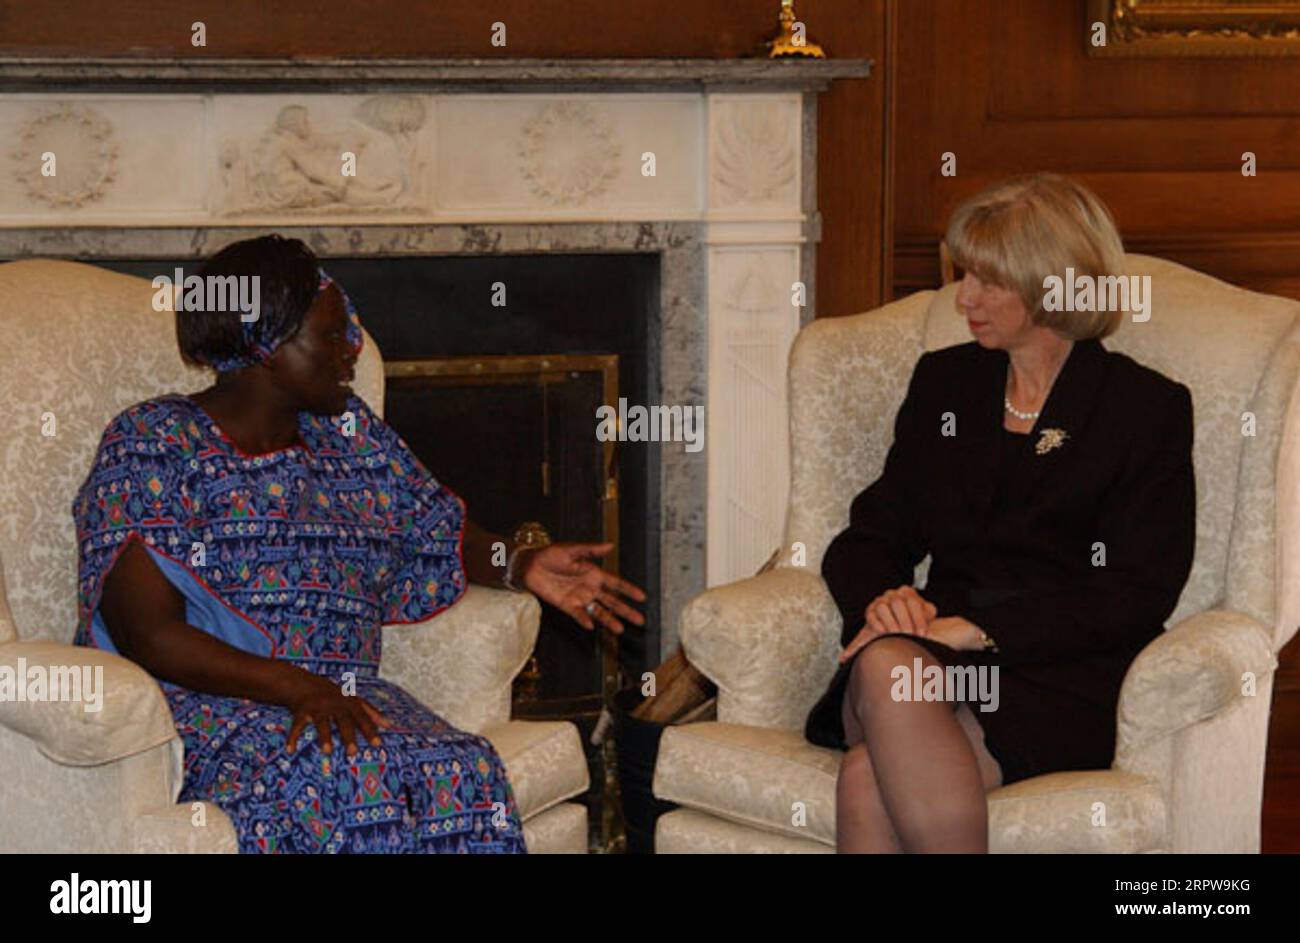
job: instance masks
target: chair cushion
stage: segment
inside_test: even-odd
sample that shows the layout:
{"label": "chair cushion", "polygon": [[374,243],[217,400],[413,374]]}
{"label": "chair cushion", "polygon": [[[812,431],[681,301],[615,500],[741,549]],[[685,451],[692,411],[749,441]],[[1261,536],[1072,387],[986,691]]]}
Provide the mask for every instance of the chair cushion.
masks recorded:
{"label": "chair cushion", "polygon": [[511,721],[486,728],[483,733],[497,750],[505,766],[514,794],[521,821],[526,821],[571,797],[585,792],[590,783],[588,767],[576,726],[570,722]]}
{"label": "chair cushion", "polygon": [[[685,839],[680,833],[703,819],[676,820],[660,829],[669,843],[663,850],[702,850],[710,844],[735,845],[736,851],[769,851],[812,850],[789,842],[793,838],[835,846],[835,785],[842,752],[812,746],[797,732],[719,723],[700,723],[667,728],[663,734],[654,782],[655,796],[756,830],[742,842],[736,837],[744,833],[712,823],[699,841]],[[1018,782],[988,793],[990,850],[995,853],[1058,852],[1091,853],[1129,853],[1158,850],[1164,834],[1165,807],[1157,786],[1143,777],[1113,770],[1056,773]],[[797,803],[803,803],[804,824],[796,824]]]}
{"label": "chair cushion", "polygon": [[523,830],[528,854],[586,854],[588,850],[588,814],[585,806],[574,802],[566,802],[531,817],[524,824]]}
{"label": "chair cushion", "polygon": [[759,853],[782,854],[834,854],[834,848],[818,841],[801,840],[742,825],[705,813],[683,808],[665,814],[658,819],[655,837],[655,854],[744,854]]}
{"label": "chair cushion", "polygon": [[699,723],[668,727],[662,736],[653,785],[655,796],[743,824],[755,826],[795,838],[835,844],[835,785],[842,753],[808,744],[801,732],[719,723]]}

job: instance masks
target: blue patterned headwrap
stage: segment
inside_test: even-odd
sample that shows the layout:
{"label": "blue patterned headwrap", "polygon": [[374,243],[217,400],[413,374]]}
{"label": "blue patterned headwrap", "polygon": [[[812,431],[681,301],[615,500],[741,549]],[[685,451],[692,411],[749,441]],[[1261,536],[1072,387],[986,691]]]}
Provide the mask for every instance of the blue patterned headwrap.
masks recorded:
{"label": "blue patterned headwrap", "polygon": [[[260,317],[252,321],[241,320],[240,324],[250,352],[225,358],[213,358],[209,361],[216,370],[223,373],[247,367],[267,360],[281,344],[297,331],[292,331],[276,336],[268,336],[267,319]],[[319,282],[315,299],[332,284],[337,287],[342,298],[348,320],[346,337],[351,346],[359,355],[363,342],[363,335],[355,306],[345,290],[327,274],[323,268],[318,268]]]}

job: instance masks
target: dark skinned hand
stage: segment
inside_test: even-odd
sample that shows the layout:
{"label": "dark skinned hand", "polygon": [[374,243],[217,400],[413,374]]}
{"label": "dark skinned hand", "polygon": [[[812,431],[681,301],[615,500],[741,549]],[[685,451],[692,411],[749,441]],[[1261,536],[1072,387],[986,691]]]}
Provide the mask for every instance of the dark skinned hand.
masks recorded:
{"label": "dark skinned hand", "polygon": [[[637,626],[645,625],[644,617],[625,602],[624,598],[644,604],[646,596],[640,588],[616,575],[605,571],[594,562],[613,550],[614,544],[557,543],[541,549],[524,551],[520,561],[521,583],[533,594],[564,612],[585,629],[593,630],[597,621],[615,635],[625,631],[619,616]],[[594,603],[589,613],[586,607]]]}
{"label": "dark skinned hand", "polygon": [[332,727],[336,727],[347,756],[352,757],[357,753],[356,736],[358,730],[374,746],[380,745],[379,730],[391,728],[392,724],[377,708],[359,696],[344,694],[341,686],[328,678],[302,670],[303,679],[295,682],[285,704],[293,713],[294,717],[286,743],[286,750],[292,754],[295,750],[299,736],[308,723],[315,722],[322,752],[330,755],[333,751]]}

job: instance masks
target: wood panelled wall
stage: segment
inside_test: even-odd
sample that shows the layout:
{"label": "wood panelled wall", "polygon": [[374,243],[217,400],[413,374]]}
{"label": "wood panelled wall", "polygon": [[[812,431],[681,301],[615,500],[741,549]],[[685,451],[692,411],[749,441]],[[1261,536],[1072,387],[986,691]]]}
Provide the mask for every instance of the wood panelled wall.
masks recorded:
{"label": "wood panelled wall", "polygon": [[[1112,209],[1129,250],[1167,257],[1243,286],[1300,298],[1300,58],[1159,60],[1090,57],[1086,52],[1087,0],[902,0],[896,47],[895,292],[901,295],[939,282],[937,244],[954,205],[989,182],[1020,172],[1051,170],[1075,175],[1093,187]],[[940,176],[940,155],[950,151],[957,157],[956,177]],[[1258,177],[1242,176],[1242,153],[1256,154]]]}
{"label": "wood panelled wall", "polygon": [[[780,0],[437,0],[366,0],[112,0],[112,16],[105,16],[103,0],[0,0],[0,56],[131,57],[473,58],[734,57],[762,54],[761,43],[776,32]],[[890,228],[885,215],[884,126],[886,73],[883,67],[869,79],[836,82],[819,98],[819,174],[824,237],[819,247],[817,301],[820,314],[850,314],[877,306],[888,291]],[[884,59],[887,0],[800,0],[797,7],[812,39],[820,41],[833,57]],[[205,22],[207,47],[191,46],[191,23]],[[506,24],[506,48],[490,45],[493,22]]]}

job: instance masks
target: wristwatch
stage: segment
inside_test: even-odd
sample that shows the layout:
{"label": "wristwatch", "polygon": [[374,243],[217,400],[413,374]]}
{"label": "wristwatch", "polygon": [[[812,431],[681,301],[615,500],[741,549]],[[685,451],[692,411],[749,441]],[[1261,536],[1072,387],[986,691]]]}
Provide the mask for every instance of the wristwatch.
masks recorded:
{"label": "wristwatch", "polygon": [[519,552],[523,550],[540,549],[550,545],[552,541],[550,535],[540,522],[528,521],[519,525],[513,536],[515,546],[508,556],[502,584],[509,590],[520,593],[528,591],[515,583],[515,566]]}

